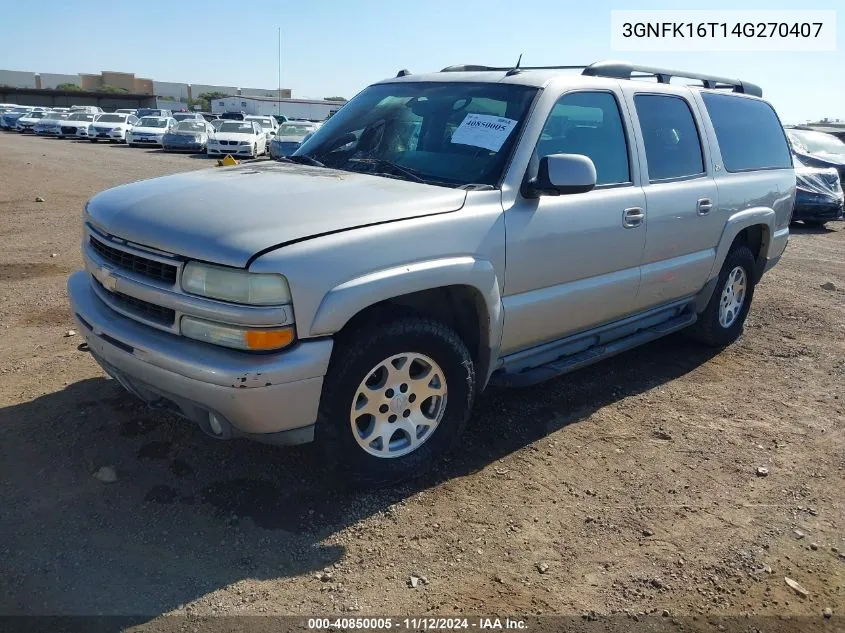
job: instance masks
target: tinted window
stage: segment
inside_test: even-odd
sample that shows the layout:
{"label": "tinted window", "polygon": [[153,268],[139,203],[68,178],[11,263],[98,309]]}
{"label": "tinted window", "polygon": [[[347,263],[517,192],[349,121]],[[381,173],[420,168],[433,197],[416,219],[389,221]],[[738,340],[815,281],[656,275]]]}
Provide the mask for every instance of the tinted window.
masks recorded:
{"label": "tinted window", "polygon": [[630,175],[627,144],[618,104],[612,94],[604,92],[580,92],[563,96],[553,108],[541,134],[536,151],[536,159],[553,154],[563,153],[587,155],[594,162],[597,174],[597,185],[630,182]]}
{"label": "tinted window", "polygon": [[679,97],[656,95],[636,95],[635,106],[644,139],[650,181],[684,177],[703,174],[704,168],[700,138],[688,103]]}
{"label": "tinted window", "polygon": [[781,125],[772,107],[766,102],[753,99],[708,93],[703,93],[703,99],[716,133],[725,169],[730,172],[762,169],[787,168],[792,166],[789,148]]}

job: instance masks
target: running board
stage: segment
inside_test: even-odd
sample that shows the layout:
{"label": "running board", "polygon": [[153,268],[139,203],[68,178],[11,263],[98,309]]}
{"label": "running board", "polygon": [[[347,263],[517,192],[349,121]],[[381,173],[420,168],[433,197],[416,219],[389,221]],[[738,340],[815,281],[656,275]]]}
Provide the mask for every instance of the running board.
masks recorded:
{"label": "running board", "polygon": [[634,348],[690,326],[696,322],[697,314],[690,309],[678,316],[655,325],[639,330],[632,334],[607,343],[601,344],[568,356],[563,356],[546,364],[510,372],[504,367],[491,375],[490,384],[495,386],[518,387],[530,386],[573,371]]}

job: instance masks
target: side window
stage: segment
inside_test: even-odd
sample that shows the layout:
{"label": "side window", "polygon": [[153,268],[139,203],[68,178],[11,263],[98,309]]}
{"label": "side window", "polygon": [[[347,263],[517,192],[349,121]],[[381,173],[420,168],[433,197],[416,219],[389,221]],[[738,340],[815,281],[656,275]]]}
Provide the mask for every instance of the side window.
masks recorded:
{"label": "side window", "polygon": [[598,185],[626,183],[631,181],[627,143],[618,104],[613,94],[606,92],[578,92],[564,95],[553,108],[540,136],[535,155],[537,160],[545,156],[562,153],[587,155],[592,160],[596,168]]}
{"label": "side window", "polygon": [[705,171],[700,138],[689,104],[683,99],[679,97],[663,95],[641,95],[635,95],[634,101],[643,136],[650,180],[654,181],[702,175]]}
{"label": "side window", "polygon": [[782,127],[773,109],[767,102],[755,99],[703,92],[702,96],[717,137],[725,169],[730,172],[766,169],[788,168],[792,166],[790,152]]}

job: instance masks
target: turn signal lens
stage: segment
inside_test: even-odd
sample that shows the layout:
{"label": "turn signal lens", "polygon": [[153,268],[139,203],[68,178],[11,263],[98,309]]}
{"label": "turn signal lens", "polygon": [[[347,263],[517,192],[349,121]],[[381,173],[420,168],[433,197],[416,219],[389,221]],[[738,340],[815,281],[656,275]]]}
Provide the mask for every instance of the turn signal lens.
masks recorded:
{"label": "turn signal lens", "polygon": [[285,347],[292,343],[294,338],[293,328],[283,328],[280,329],[246,330],[244,335],[247,347],[251,350],[270,350]]}

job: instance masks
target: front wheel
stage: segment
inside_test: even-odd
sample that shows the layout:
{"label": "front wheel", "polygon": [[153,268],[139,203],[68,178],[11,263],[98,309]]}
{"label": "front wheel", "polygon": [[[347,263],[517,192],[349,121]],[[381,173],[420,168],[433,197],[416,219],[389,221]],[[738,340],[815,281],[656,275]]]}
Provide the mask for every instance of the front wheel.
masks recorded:
{"label": "front wheel", "polygon": [[92,143],[97,143],[97,139],[90,139],[88,140]]}
{"label": "front wheel", "polygon": [[441,322],[419,316],[406,316],[384,321],[345,334],[338,338],[323,389],[316,431],[318,441],[326,455],[328,463],[334,464],[345,480],[355,486],[370,486],[394,483],[422,475],[449,449],[455,445],[464,427],[474,401],[476,381],[474,363],[466,346],[456,332]]}
{"label": "front wheel", "polygon": [[696,323],[690,330],[690,334],[699,341],[714,347],[724,347],[734,342],[740,335],[752,301],[756,280],[756,264],[754,256],[746,244],[742,244],[732,248],[723,265],[713,295]]}

